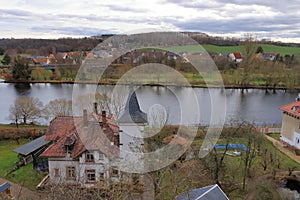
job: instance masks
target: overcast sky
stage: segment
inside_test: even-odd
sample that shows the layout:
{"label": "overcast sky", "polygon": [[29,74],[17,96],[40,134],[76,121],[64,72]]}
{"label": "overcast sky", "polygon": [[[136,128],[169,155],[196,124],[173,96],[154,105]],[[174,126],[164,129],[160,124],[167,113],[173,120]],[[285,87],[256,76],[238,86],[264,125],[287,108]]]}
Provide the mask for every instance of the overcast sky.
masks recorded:
{"label": "overcast sky", "polygon": [[234,37],[242,37],[247,33],[251,33],[255,35],[260,39],[264,38],[273,40],[277,40],[293,42],[300,42],[300,0],[198,0],[120,0],[116,1],[108,0],[51,0],[47,1],[39,0],[0,0],[0,38],[44,38],[77,37],[100,35],[106,33],[122,33],[139,32],[144,30],[155,29],[165,31],[194,31],[207,33],[213,35],[222,35]]}

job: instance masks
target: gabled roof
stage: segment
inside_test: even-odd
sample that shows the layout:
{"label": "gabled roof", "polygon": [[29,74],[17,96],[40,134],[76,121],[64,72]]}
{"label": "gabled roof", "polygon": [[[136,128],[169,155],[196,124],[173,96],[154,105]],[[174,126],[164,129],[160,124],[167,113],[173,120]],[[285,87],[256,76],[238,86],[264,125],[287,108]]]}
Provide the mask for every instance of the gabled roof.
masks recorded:
{"label": "gabled roof", "polygon": [[136,94],[132,86],[131,85],[128,98],[126,103],[125,108],[123,112],[120,116],[117,121],[119,123],[147,123],[147,114],[142,111],[141,111],[137,98]]}
{"label": "gabled roof", "polygon": [[70,157],[73,158],[77,157],[81,152],[85,151],[84,145],[78,136],[74,136],[77,135],[74,133],[69,135],[64,136],[57,141],[57,142],[53,144],[44,151],[40,156],[41,157],[65,157],[67,154],[65,146],[66,142],[68,142],[68,138],[71,137],[76,137],[76,142],[74,142],[74,146],[71,154]]}
{"label": "gabled roof", "polygon": [[74,123],[78,117],[66,116],[57,116],[51,121],[49,126],[47,130],[47,134],[46,135],[45,140],[48,140],[52,141],[57,140],[63,136],[70,131],[74,130],[75,129],[75,125]]}
{"label": "gabled roof", "polygon": [[39,157],[67,157],[66,146],[70,145],[73,147],[70,156],[71,158],[75,158],[80,155],[84,152],[88,150],[98,150],[100,151],[110,158],[119,156],[119,150],[117,146],[110,143],[114,141],[114,133],[119,132],[119,127],[115,124],[113,116],[107,117],[105,129],[98,124],[103,121],[101,116],[94,113],[88,117],[88,122],[87,124],[83,122],[83,117],[77,117],[63,116],[57,117],[53,120],[51,122],[46,134],[46,140],[57,141],[47,148]]}
{"label": "gabled roof", "polygon": [[13,151],[22,155],[26,156],[42,147],[49,143],[50,143],[50,141],[46,141],[45,138],[45,136],[42,136],[18,148],[13,150]]}
{"label": "gabled roof", "polygon": [[175,200],[230,200],[217,184],[214,185],[205,187],[192,190],[185,193],[175,198]]}
{"label": "gabled roof", "polygon": [[7,189],[11,187],[11,184],[7,182],[6,182],[0,185],[0,195],[2,193]]}
{"label": "gabled roof", "polygon": [[34,58],[32,59],[34,63],[47,63],[48,62],[48,58],[46,57],[44,58]]}
{"label": "gabled roof", "polygon": [[300,101],[296,101],[296,102],[291,103],[283,106],[279,108],[281,110],[297,117],[300,117]]}
{"label": "gabled roof", "polygon": [[237,59],[241,59],[242,57],[240,52],[233,52],[233,54],[236,60]]}

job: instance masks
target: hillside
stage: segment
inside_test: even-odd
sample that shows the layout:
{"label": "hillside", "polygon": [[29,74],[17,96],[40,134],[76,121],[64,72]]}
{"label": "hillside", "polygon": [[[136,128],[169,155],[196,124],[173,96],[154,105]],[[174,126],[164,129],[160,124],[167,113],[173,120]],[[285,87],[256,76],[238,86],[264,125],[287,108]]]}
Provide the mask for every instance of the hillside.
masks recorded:
{"label": "hillside", "polygon": [[[32,39],[28,38],[20,39],[16,39],[12,38],[8,39],[0,39],[0,49],[2,49],[7,53],[14,56],[19,54],[40,55],[47,55],[51,52],[53,53],[57,52],[74,51],[79,51],[83,50],[88,51],[96,47],[99,43],[113,35],[106,35],[96,36],[81,38],[71,38],[49,39]],[[184,32],[182,33],[190,37],[196,41],[200,44],[202,44],[205,49],[210,52],[215,52],[219,53],[224,52],[229,52],[242,51],[241,43],[241,39],[234,38],[216,37],[210,36],[204,33],[190,32]],[[261,40],[263,41],[258,41],[258,45],[262,46],[265,52],[277,52],[282,55],[291,54],[300,54],[300,44],[275,42],[273,41],[265,41]],[[186,46],[176,46],[167,48],[167,50],[179,53],[180,52],[187,51],[191,53],[199,52],[199,47],[192,45]]]}

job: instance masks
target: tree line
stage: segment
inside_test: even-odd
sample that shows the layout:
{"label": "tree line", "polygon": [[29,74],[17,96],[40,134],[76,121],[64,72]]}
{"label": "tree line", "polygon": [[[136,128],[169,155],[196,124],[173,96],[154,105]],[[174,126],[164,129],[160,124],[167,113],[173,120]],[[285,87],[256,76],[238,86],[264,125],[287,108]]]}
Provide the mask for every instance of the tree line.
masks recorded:
{"label": "tree line", "polygon": [[100,93],[93,94],[91,93],[84,94],[77,96],[74,101],[68,99],[62,98],[52,100],[47,104],[45,106],[39,98],[27,97],[26,96],[17,98],[14,103],[10,105],[8,119],[12,121],[18,127],[18,123],[26,124],[31,123],[35,123],[42,118],[47,120],[53,118],[57,116],[73,116],[75,113],[81,116],[84,109],[86,109],[89,113],[93,112],[94,108],[94,103],[96,102],[100,110],[105,110],[109,114],[113,114],[117,117],[123,109],[125,105],[125,100],[127,97],[126,88],[120,88],[118,92],[110,93],[104,90]]}

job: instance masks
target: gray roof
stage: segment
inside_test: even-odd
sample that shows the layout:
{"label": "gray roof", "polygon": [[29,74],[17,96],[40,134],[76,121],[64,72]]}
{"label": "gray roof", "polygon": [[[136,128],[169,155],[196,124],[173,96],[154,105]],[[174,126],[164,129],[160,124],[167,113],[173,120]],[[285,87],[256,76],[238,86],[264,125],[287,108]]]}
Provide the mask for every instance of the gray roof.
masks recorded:
{"label": "gray roof", "polygon": [[22,155],[26,156],[42,147],[50,142],[51,141],[46,141],[44,140],[45,136],[42,136],[18,148],[13,150],[13,151]]}
{"label": "gray roof", "polygon": [[10,187],[12,185],[10,183],[6,182],[1,185],[0,186],[0,194]]}
{"label": "gray roof", "polygon": [[217,184],[215,185],[209,186],[192,190],[185,193],[175,198],[175,200],[230,200]]}
{"label": "gray roof", "polygon": [[137,98],[135,91],[134,91],[132,86],[131,85],[128,98],[126,103],[125,108],[123,112],[118,119],[117,122],[122,123],[147,123],[147,114],[142,111],[141,111]]}

